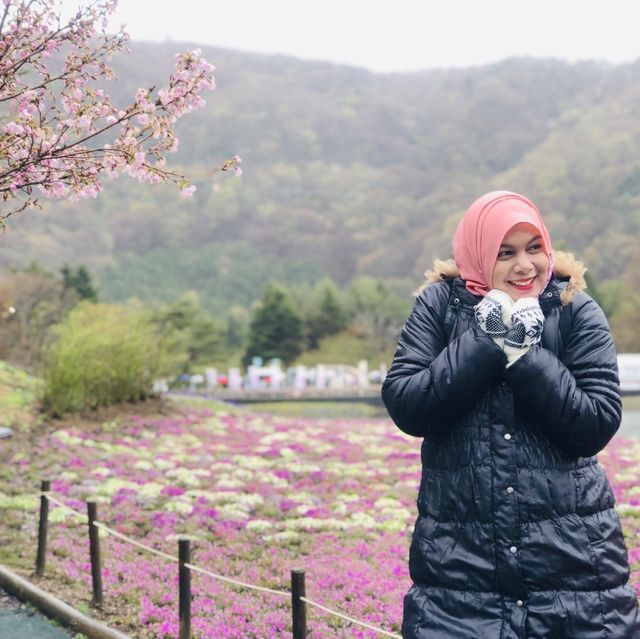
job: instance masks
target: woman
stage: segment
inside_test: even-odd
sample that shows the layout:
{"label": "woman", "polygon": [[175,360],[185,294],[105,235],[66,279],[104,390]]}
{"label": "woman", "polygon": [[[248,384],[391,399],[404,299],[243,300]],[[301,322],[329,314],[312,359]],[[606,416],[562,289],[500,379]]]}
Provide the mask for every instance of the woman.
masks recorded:
{"label": "woman", "polygon": [[405,324],[393,362],[381,391],[390,416],[405,433],[424,438],[417,518],[410,550],[409,566],[413,584],[404,601],[403,639],[640,639],[640,619],[635,592],[629,584],[627,555],[610,485],[594,455],[606,445],[619,427],[621,412],[615,349],[606,320],[599,306],[582,291],[584,268],[568,254],[553,254],[549,235],[535,204],[515,193],[500,191],[486,194],[473,203],[459,224],[453,242],[454,262],[438,262]]}

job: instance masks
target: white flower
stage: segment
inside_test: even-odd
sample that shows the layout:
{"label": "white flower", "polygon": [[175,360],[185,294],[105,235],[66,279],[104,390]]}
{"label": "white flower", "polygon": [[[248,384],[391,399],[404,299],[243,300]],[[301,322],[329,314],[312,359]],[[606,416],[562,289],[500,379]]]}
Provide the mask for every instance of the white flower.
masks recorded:
{"label": "white flower", "polygon": [[376,529],[389,532],[400,532],[406,529],[409,525],[407,522],[400,519],[390,519],[376,524]]}
{"label": "white flower", "polygon": [[271,535],[267,535],[263,537],[263,541],[272,541],[280,543],[293,543],[299,541],[300,537],[299,533],[292,530],[285,530]]}
{"label": "white flower", "polygon": [[154,466],[159,470],[164,470],[171,469],[175,468],[176,464],[172,461],[167,460],[162,458],[157,458],[154,462]]}
{"label": "white flower", "polygon": [[319,465],[306,462],[297,462],[289,461],[286,467],[289,472],[296,474],[308,474],[322,471],[322,469]]}
{"label": "white flower", "polygon": [[640,510],[640,505],[634,505],[626,503],[619,503],[615,505],[615,510],[621,515],[638,513]]}
{"label": "white flower", "polygon": [[337,503],[333,508],[333,512],[337,515],[339,516],[343,516],[348,513],[348,509],[345,503],[339,502],[341,503]]}
{"label": "white flower", "polygon": [[365,446],[364,453],[367,457],[385,457],[395,452],[396,449],[392,446],[376,444],[369,444]]}
{"label": "white flower", "polygon": [[192,505],[182,500],[170,500],[165,505],[165,510],[176,513],[180,514],[187,515],[191,513],[193,509]]}
{"label": "white flower", "polygon": [[233,490],[243,488],[246,482],[240,480],[229,478],[221,478],[216,484],[217,488]]}
{"label": "white flower", "polygon": [[286,479],[279,477],[272,473],[266,472],[259,475],[259,479],[262,483],[272,485],[276,487],[282,488],[286,487],[290,484]]}
{"label": "white flower", "polygon": [[232,504],[228,504],[221,506],[217,509],[219,514],[222,519],[227,520],[244,520],[249,519],[250,516],[249,513],[236,507],[236,505]]}
{"label": "white flower", "polygon": [[39,499],[34,496],[24,496],[20,495],[14,496],[8,496],[0,493],[0,510],[6,509],[9,510],[25,510],[29,511],[34,510],[38,507]]}
{"label": "white flower", "polygon": [[398,508],[402,507],[402,503],[398,499],[387,497],[382,497],[377,500],[374,504],[375,508],[380,509]]}
{"label": "white flower", "polygon": [[96,493],[100,495],[108,495],[110,496],[115,494],[122,489],[131,489],[137,491],[140,485],[130,481],[124,480],[114,477],[112,477],[96,487]]}
{"label": "white flower", "polygon": [[217,504],[235,501],[236,494],[229,492],[217,492],[202,490],[190,490],[185,493],[186,497],[193,499],[203,498],[212,504]]}
{"label": "white flower", "polygon": [[234,504],[239,508],[248,510],[252,510],[258,506],[264,505],[264,499],[261,495],[254,493],[250,494],[243,494],[235,495]]}
{"label": "white flower", "polygon": [[50,523],[60,523],[65,522],[68,518],[72,516],[72,513],[71,513],[65,509],[61,508],[55,508],[48,515]]}
{"label": "white flower", "polygon": [[356,512],[351,515],[348,521],[349,527],[361,527],[367,529],[373,529],[376,524],[375,520],[370,514],[362,512]]}
{"label": "white flower", "polygon": [[166,477],[175,479],[177,483],[181,484],[188,487],[197,487],[200,485],[200,481],[193,471],[185,468],[174,468],[166,471],[165,475]]}
{"label": "white flower", "polygon": [[79,437],[71,435],[66,430],[60,430],[53,433],[53,437],[55,437],[64,443],[68,446],[78,445],[83,443],[83,440]]}
{"label": "white flower", "polygon": [[235,466],[246,469],[256,470],[270,467],[272,463],[264,458],[257,456],[250,456],[234,455],[232,459]]}
{"label": "white flower", "polygon": [[259,533],[264,532],[273,528],[273,524],[271,522],[264,520],[252,520],[247,523],[246,529],[252,531]]}
{"label": "white flower", "polygon": [[243,468],[237,468],[232,471],[232,475],[237,479],[246,481],[252,479],[254,476],[254,472]]}
{"label": "white flower", "polygon": [[225,471],[225,472],[235,467],[231,464],[227,462],[217,462],[210,465],[210,470],[214,472],[221,471]]}
{"label": "white flower", "polygon": [[300,517],[302,518],[288,520],[284,522],[284,528],[291,530],[306,530],[310,531],[333,530],[341,530],[346,528],[344,520],[330,519],[319,519],[308,517]]}
{"label": "white flower", "polygon": [[159,497],[164,487],[162,484],[151,482],[141,485],[138,491],[138,495],[143,498],[151,499],[155,499]]}

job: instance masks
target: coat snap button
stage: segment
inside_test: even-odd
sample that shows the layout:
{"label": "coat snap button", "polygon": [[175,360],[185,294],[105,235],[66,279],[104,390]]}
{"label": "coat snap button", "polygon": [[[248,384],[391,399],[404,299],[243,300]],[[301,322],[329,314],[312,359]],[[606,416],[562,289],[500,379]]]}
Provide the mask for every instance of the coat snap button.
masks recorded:
{"label": "coat snap button", "polygon": [[460,302],[459,298],[456,298],[452,301],[456,304],[459,304]]}
{"label": "coat snap button", "polygon": [[508,487],[507,487],[506,491],[508,492],[506,493],[512,494],[514,492],[514,488],[510,486]]}
{"label": "coat snap button", "polygon": [[518,600],[517,599],[516,604],[518,607],[522,607],[523,606],[523,602],[522,600]]}
{"label": "coat snap button", "polygon": [[517,551],[517,547],[513,546],[511,546],[510,549],[509,549],[512,554],[515,554]]}
{"label": "coat snap button", "polygon": [[504,439],[509,440],[513,437],[512,436],[510,433],[507,433],[504,435]]}

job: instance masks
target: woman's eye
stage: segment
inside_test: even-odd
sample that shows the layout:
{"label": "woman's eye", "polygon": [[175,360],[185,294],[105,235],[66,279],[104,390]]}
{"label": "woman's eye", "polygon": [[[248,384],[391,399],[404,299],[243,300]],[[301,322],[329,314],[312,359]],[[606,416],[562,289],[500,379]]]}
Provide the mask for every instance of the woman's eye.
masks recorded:
{"label": "woman's eye", "polygon": [[528,247],[529,252],[537,252],[541,250],[542,249],[542,245],[540,244],[533,244]]}
{"label": "woman's eye", "polygon": [[509,250],[503,250],[498,252],[498,259],[507,259],[511,256],[512,252]]}

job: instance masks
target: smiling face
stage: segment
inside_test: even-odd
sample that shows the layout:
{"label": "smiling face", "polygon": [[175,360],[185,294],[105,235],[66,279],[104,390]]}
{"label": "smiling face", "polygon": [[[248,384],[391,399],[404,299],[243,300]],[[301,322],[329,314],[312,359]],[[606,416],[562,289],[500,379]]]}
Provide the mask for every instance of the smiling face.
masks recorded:
{"label": "smiling face", "polygon": [[513,227],[505,236],[499,249],[492,276],[492,288],[504,291],[514,299],[526,297],[539,297],[546,286],[549,266],[549,260],[542,237],[537,229],[533,226],[525,223],[521,223]]}

